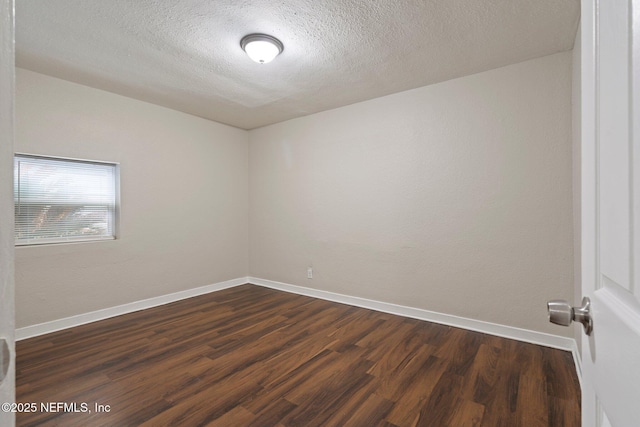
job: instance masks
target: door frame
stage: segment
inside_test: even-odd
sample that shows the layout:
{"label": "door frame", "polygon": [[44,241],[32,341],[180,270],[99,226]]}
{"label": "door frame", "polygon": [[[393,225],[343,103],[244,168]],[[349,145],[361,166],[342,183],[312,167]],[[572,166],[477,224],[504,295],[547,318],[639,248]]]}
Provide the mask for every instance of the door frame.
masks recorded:
{"label": "door frame", "polygon": [[[0,384],[0,402],[15,402],[15,341],[14,300],[14,261],[15,257],[14,236],[13,183],[14,104],[15,84],[14,9],[14,0],[0,0],[0,147],[0,337],[5,339],[10,350],[9,369],[6,377]],[[15,426],[15,413],[0,411],[0,425],[7,426]]]}
{"label": "door frame", "polygon": [[[580,215],[581,227],[580,231],[581,283],[581,294],[586,295],[588,289],[595,289],[596,271],[596,255],[597,200],[595,188],[597,188],[596,99],[596,0],[581,0],[580,27],[580,169]],[[581,395],[582,399],[581,407],[583,427],[595,427],[599,424],[597,418],[597,405],[593,380],[589,375],[581,375],[582,391]],[[590,340],[583,336],[581,340],[580,354],[582,368],[587,364],[585,358],[590,353],[589,348]]]}

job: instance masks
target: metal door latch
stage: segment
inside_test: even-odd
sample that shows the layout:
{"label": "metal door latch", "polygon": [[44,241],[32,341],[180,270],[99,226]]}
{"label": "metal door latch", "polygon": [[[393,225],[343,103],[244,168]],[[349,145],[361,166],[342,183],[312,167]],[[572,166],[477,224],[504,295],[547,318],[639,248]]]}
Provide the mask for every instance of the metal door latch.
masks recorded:
{"label": "metal door latch", "polygon": [[593,329],[593,323],[590,311],[590,300],[587,296],[582,299],[582,307],[573,307],[565,300],[551,300],[547,302],[549,317],[549,321],[552,323],[564,326],[569,326],[573,321],[577,321],[582,324],[586,335],[590,335]]}

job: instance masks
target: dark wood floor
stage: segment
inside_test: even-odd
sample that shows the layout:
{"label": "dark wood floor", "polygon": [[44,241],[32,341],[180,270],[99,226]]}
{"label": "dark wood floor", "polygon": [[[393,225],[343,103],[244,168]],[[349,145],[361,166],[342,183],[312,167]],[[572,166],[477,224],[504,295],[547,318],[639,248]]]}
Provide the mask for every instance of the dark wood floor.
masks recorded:
{"label": "dark wood floor", "polygon": [[[80,411],[84,402],[90,412],[41,412],[17,414],[18,426],[199,426],[457,426],[580,426],[580,389],[570,353],[473,332],[248,285],[234,288],[18,342],[17,347],[17,401],[23,403],[76,402]],[[110,412],[95,412],[95,403],[110,406]]]}

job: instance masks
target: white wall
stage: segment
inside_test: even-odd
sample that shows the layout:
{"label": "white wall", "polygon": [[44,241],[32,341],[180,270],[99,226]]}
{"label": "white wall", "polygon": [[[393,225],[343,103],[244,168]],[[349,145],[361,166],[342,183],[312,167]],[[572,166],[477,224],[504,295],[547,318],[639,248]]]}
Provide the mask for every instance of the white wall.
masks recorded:
{"label": "white wall", "polygon": [[[551,298],[573,299],[572,143],[571,139],[572,53],[566,52],[353,105],[247,132],[153,105],[24,70],[18,70],[17,125],[16,152],[121,162],[122,176],[122,223],[118,241],[17,248],[16,268],[17,327],[22,327],[244,276],[252,276],[570,337],[571,331],[547,323],[545,302]],[[306,279],[306,267],[314,266],[314,279]]]}
{"label": "white wall", "polygon": [[[250,132],[250,257],[251,276],[550,333],[571,336],[571,329],[548,324],[545,304],[549,298],[573,298],[571,90],[571,52],[566,52],[261,128]],[[306,266],[314,266],[314,279],[306,279]]]}
{"label": "white wall", "polygon": [[16,152],[118,162],[121,166],[121,225],[118,240],[104,242],[24,247],[16,249],[16,318],[17,328],[245,276],[248,271],[248,134],[244,131],[150,104],[24,70],[18,68],[16,110]]}

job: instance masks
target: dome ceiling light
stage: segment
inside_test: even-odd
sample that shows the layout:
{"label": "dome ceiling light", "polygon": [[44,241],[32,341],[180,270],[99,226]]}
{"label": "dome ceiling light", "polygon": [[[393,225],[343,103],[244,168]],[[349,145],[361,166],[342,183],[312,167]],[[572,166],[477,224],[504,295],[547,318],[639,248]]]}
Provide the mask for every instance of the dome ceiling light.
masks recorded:
{"label": "dome ceiling light", "polygon": [[264,34],[251,34],[242,38],[240,44],[242,48],[252,60],[258,63],[263,64],[267,63],[271,61],[282,52],[284,48],[282,43],[274,37]]}

